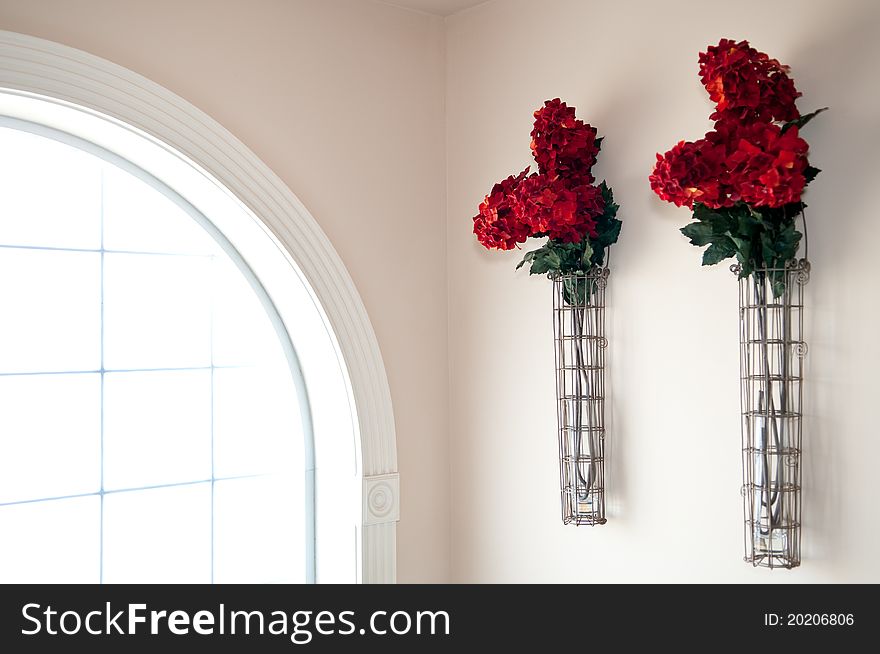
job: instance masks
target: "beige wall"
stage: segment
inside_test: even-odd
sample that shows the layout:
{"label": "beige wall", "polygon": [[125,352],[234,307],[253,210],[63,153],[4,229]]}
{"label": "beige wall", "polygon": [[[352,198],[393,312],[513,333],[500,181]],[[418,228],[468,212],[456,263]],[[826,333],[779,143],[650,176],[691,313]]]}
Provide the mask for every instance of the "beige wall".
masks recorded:
{"label": "beige wall", "polygon": [[444,581],[449,574],[445,236],[444,223],[444,36],[442,19],[361,0],[124,0],[0,0],[0,28],[42,37],[87,51],[143,74],[193,103],[225,126],[265,161],[305,203],[339,252],[361,294],[378,337],[389,378],[395,411],[403,501],[399,535],[398,573],[400,581]]}
{"label": "beige wall", "polygon": [[[880,177],[880,98],[875,67],[880,58],[880,4],[871,1],[773,2],[496,0],[447,21],[448,264],[450,280],[451,435],[454,581],[626,581],[805,582],[880,581],[880,511],[875,492],[880,446],[877,412],[880,304],[875,284],[878,256],[877,181]],[[697,78],[697,52],[724,36],[743,38],[792,66],[804,110],[829,105],[832,109],[806,129],[814,164],[824,170],[808,193],[813,278],[808,287],[808,381],[806,399],[803,568],[792,573],[750,569],[742,561],[736,284],[726,266],[700,269],[699,254],[677,231],[689,214],[654,197],[647,182],[655,154],[709,129],[710,104]],[[610,517],[608,525],[594,529],[562,527],[558,514],[552,338],[549,282],[512,271],[520,253],[489,253],[478,246],[470,232],[477,203],[493,182],[527,165],[531,112],[545,99],[559,96],[568,101],[607,138],[596,170],[612,184],[622,206],[623,234],[613,253],[610,283]]]}

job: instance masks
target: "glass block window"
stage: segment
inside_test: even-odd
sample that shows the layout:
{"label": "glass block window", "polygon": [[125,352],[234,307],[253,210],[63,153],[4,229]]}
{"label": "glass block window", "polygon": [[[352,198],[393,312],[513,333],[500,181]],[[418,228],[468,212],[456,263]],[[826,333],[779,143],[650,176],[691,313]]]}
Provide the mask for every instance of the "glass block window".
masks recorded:
{"label": "glass block window", "polygon": [[96,582],[306,582],[312,507],[307,505],[303,423],[290,342],[264,291],[235,250],[189,205],[152,178],[46,135],[0,126],[0,583]]}

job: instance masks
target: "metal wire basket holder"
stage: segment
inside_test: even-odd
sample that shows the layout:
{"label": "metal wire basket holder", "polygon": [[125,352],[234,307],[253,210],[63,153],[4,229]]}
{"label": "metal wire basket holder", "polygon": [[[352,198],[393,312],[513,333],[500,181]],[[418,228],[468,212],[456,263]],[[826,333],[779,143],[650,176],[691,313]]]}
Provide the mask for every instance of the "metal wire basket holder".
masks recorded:
{"label": "metal wire basket holder", "polygon": [[[758,268],[749,276],[739,281],[741,398],[745,561],[757,567],[790,569],[800,565],[801,528],[801,481],[803,374],[807,345],[803,338],[804,287],[809,280],[810,263],[805,258],[789,260],[782,268]],[[740,271],[739,264],[730,268],[737,276]]]}
{"label": "metal wire basket holder", "polygon": [[607,342],[605,335],[605,294],[609,272],[608,267],[595,267],[586,273],[559,275],[553,279],[553,308],[555,348],[562,518],[564,524],[599,525],[606,523],[605,498],[605,353]]}

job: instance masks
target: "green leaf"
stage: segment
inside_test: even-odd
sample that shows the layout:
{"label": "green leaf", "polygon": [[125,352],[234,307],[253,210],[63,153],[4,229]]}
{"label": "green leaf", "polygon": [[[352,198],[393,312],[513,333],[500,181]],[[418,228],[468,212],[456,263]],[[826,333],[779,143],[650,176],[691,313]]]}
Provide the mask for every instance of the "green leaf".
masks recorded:
{"label": "green leaf", "polygon": [[772,290],[774,299],[782,296],[785,290],[785,285],[784,281],[774,281],[772,285]]}
{"label": "green leaf", "polygon": [[825,107],[801,116],[797,119],[788,122],[783,125],[781,132],[784,134],[790,127],[796,126],[800,129],[821,113],[828,110],[830,107]]}
{"label": "green leaf", "polygon": [[737,218],[736,233],[741,237],[750,239],[760,224],[751,211],[744,211],[737,214]]}
{"label": "green leaf", "polygon": [[743,204],[746,209],[746,213],[757,222],[763,222],[765,217],[761,210],[753,207],[749,205]]}
{"label": "green leaf", "polygon": [[786,285],[786,271],[784,270],[784,266],[780,265],[777,270],[774,270],[769,273],[769,279],[771,283],[773,297],[778,298],[784,293]]}
{"label": "green leaf", "polygon": [[552,267],[545,257],[541,257],[535,259],[532,263],[529,269],[529,275],[543,274],[547,273]]}
{"label": "green leaf", "polygon": [[622,221],[616,219],[612,219],[610,224],[605,230],[601,232],[596,240],[597,244],[603,248],[609,246],[617,241],[622,227]]}
{"label": "green leaf", "polygon": [[589,242],[585,241],[584,244],[584,248],[583,252],[580,257],[580,265],[584,271],[588,270],[592,265],[592,259],[594,252]]}
{"label": "green leaf", "polygon": [[552,251],[547,251],[535,257],[530,268],[530,274],[544,274],[553,271],[558,271],[561,264],[561,260],[558,254]]}
{"label": "green leaf", "polygon": [[605,210],[600,219],[610,220],[615,218],[619,207],[614,201],[613,191],[604,180],[599,186],[605,207]]}
{"label": "green leaf", "polygon": [[734,243],[737,249],[737,254],[741,253],[747,257],[750,248],[751,242],[749,239],[744,238],[737,236],[731,236],[730,238]]}
{"label": "green leaf", "polygon": [[518,270],[524,265],[529,262],[533,261],[537,254],[538,250],[533,250],[535,251],[530,251],[526,253],[521,261],[517,265],[515,270]]}
{"label": "green leaf", "polygon": [[802,235],[795,227],[793,221],[781,231],[776,242],[776,250],[778,254],[783,261],[787,261],[795,257]]}
{"label": "green leaf", "polygon": [[737,279],[743,279],[749,276],[753,272],[753,267],[749,259],[747,251],[737,251],[736,258],[740,266],[740,271]]}
{"label": "green leaf", "polygon": [[546,250],[540,257],[536,257],[532,267],[531,274],[536,275],[541,275],[548,272],[559,271],[562,266],[562,258],[559,252],[553,249],[552,244],[548,243]]}
{"label": "green leaf", "polygon": [[728,237],[722,237],[713,242],[703,254],[702,265],[713,265],[736,254],[737,249],[733,241]]}
{"label": "green leaf", "polygon": [[774,247],[774,241],[771,235],[767,231],[763,231],[760,235],[762,257],[764,266],[771,267],[774,265],[777,253]]}
{"label": "green leaf", "polygon": [[694,206],[694,218],[700,222],[704,222],[712,226],[716,234],[723,234],[735,228],[736,224],[736,217],[735,219],[729,210],[713,210],[698,202]]}
{"label": "green leaf", "polygon": [[714,212],[705,205],[701,203],[695,203],[693,207],[693,216],[695,220],[702,221],[706,221],[709,214]]}
{"label": "green leaf", "polygon": [[601,150],[601,145],[604,139],[604,137],[597,137],[594,142],[597,149],[597,150]]}
{"label": "green leaf", "polygon": [[691,244],[702,247],[709,244],[718,236],[712,226],[704,222],[693,222],[680,229],[681,233],[689,239]]}
{"label": "green leaf", "polygon": [[812,166],[807,166],[803,173],[807,184],[808,183],[812,182],[821,171],[822,170]]}
{"label": "green leaf", "polygon": [[567,304],[574,306],[584,306],[590,304],[590,292],[593,286],[592,283],[584,278],[575,277],[573,278],[566,278],[563,283],[564,299]]}

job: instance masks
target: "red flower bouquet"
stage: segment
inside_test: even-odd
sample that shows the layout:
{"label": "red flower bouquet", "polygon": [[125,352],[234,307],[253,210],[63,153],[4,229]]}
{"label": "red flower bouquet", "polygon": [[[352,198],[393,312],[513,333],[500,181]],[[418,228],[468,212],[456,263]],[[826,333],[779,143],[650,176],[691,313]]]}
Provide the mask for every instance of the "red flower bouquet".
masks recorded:
{"label": "red flower bouquet", "polygon": [[[793,222],[806,205],[800,200],[805,187],[820,171],[808,163],[808,145],[800,135],[800,129],[823,109],[802,116],[794,103],[800,95],[788,74],[789,68],[749,46],[748,42],[722,39],[717,46],[711,46],[699,56],[700,78],[716,107],[710,118],[715,121],[714,129],[695,142],[681,142],[663,155],[658,154],[655,168],[649,179],[652,188],[661,199],[692,209],[695,221],[681,230],[695,246],[709,246],[703,257],[703,265],[712,265],[735,255],[740,265],[740,277],[747,277],[757,268],[780,268],[795,256],[801,237]],[[773,292],[781,293],[781,287],[775,286]]]}
{"label": "red flower bouquet", "polygon": [[603,182],[597,186],[591,171],[596,161],[601,144],[596,129],[575,117],[575,109],[556,99],[548,101],[534,113],[535,120],[531,138],[531,149],[539,171],[529,174],[529,168],[494,185],[479,207],[479,213],[474,219],[474,232],[479,242],[488,249],[510,250],[532,238],[549,237],[544,246],[527,254],[518,267],[530,262],[530,274],[558,274],[585,271],[604,262],[605,249],[617,240],[622,222],[615,217],[618,207],[614,202],[612,190]]}

